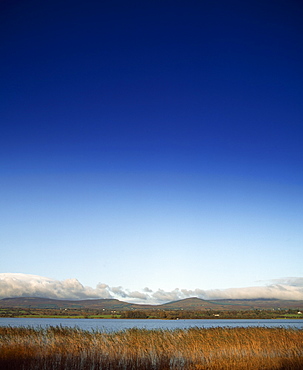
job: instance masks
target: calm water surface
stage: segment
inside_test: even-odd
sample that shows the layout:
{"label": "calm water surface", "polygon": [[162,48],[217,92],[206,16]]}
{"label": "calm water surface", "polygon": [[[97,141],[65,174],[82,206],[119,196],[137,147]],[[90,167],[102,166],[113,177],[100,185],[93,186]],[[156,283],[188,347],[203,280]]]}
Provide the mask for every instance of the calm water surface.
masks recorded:
{"label": "calm water surface", "polygon": [[94,330],[110,332],[133,328],[156,329],[184,329],[192,327],[202,327],[206,328],[213,327],[250,327],[254,326],[273,327],[289,327],[303,329],[303,319],[287,320],[289,319],[255,320],[236,319],[224,320],[217,319],[215,320],[200,319],[194,320],[183,320],[135,319],[63,319],[49,318],[45,319],[33,318],[0,318],[0,326],[20,327],[21,326],[26,327],[30,326],[35,328],[40,327],[44,328],[52,326],[76,327],[85,330]]}

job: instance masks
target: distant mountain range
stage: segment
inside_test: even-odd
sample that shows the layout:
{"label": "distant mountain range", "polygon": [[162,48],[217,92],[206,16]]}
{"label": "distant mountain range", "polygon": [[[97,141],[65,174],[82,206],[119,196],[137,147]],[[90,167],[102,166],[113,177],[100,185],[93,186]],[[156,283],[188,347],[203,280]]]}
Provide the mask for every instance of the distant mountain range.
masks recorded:
{"label": "distant mountain range", "polygon": [[229,299],[205,300],[194,297],[158,305],[149,305],[128,303],[115,299],[98,299],[76,300],[63,300],[32,297],[19,297],[15,298],[8,298],[0,299],[0,308],[30,308],[45,309],[49,308],[56,309],[81,309],[116,310],[123,311],[136,309],[141,310],[149,309],[150,310],[218,310],[222,311],[260,309],[298,309],[303,310],[303,301],[293,300],[263,299]]}

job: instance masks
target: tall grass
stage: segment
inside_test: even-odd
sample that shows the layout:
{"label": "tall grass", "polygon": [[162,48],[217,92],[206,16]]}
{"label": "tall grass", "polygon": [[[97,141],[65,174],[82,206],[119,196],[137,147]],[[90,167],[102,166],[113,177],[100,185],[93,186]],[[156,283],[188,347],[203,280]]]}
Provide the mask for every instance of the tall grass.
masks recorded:
{"label": "tall grass", "polygon": [[298,329],[270,328],[253,327],[247,328],[196,328],[169,330],[158,330],[130,329],[114,333],[109,333],[94,331],[84,331],[76,328],[56,327],[51,327],[44,329],[0,327],[0,370],[34,369],[41,370],[62,370],[133,369],[212,369],[216,370],[260,369],[303,369],[303,331]]}

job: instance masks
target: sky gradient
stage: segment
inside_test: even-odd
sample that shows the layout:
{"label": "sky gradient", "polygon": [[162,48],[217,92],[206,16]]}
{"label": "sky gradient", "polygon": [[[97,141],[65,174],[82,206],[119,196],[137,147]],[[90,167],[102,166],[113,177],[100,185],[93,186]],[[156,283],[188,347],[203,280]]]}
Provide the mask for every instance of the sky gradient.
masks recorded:
{"label": "sky gradient", "polygon": [[140,292],[170,292],[179,289],[208,291],[271,285],[275,281],[302,287],[303,225],[303,5],[296,1],[114,1],[28,1],[15,0],[0,2],[1,59],[0,110],[0,274],[0,278],[35,276],[47,277],[51,281],[74,279],[93,290],[98,284]]}

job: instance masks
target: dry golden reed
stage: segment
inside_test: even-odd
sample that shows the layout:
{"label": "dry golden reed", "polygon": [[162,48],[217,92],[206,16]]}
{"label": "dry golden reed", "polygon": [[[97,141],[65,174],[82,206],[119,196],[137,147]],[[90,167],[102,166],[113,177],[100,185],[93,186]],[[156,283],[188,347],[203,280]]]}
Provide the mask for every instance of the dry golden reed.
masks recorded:
{"label": "dry golden reed", "polygon": [[84,331],[77,328],[51,327],[45,329],[0,327],[0,370],[33,370],[91,370],[108,369],[112,370],[153,369],[165,370],[198,369],[228,370],[251,369],[257,370],[290,369],[299,370],[303,369],[303,331],[298,329],[250,327],[246,328],[196,328],[169,330],[158,330],[130,329],[113,333],[94,331]]}

